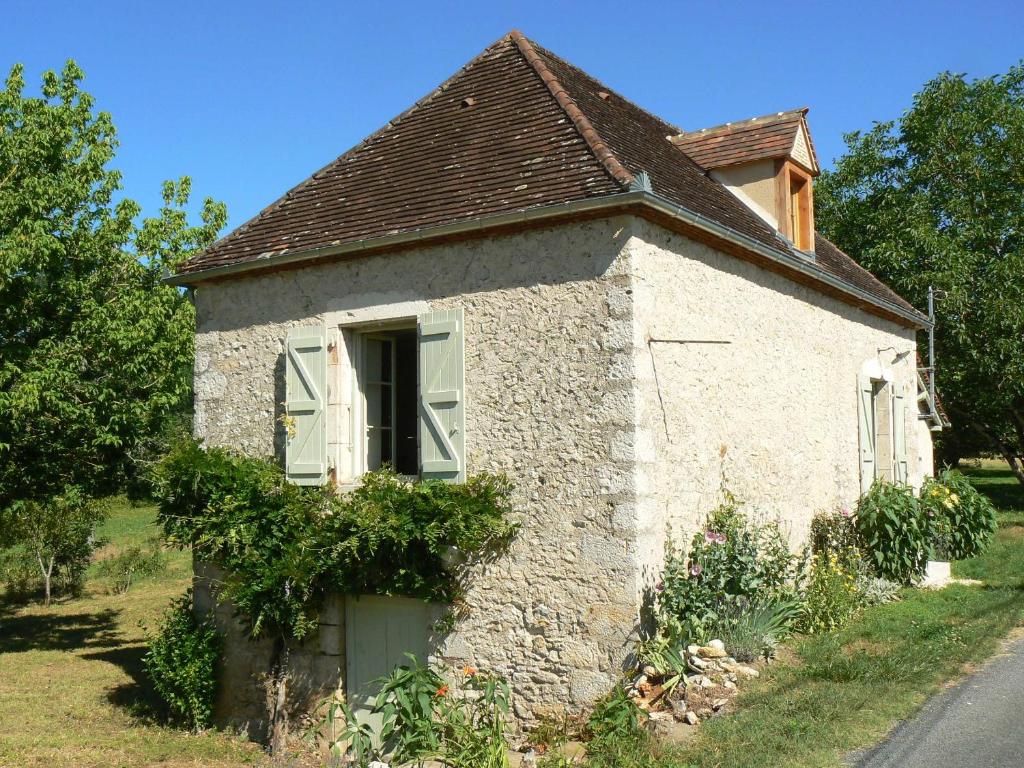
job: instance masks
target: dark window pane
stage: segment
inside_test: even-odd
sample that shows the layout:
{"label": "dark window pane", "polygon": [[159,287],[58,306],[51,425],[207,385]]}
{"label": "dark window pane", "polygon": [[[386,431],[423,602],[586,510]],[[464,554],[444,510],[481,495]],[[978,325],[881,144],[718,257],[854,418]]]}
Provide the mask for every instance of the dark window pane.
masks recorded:
{"label": "dark window pane", "polygon": [[384,382],[390,382],[392,378],[392,341],[383,341],[381,344],[381,365],[380,380]]}
{"label": "dark window pane", "polygon": [[396,339],[396,408],[394,416],[395,424],[395,469],[402,474],[418,475],[419,467],[417,386],[418,382],[417,361],[417,340],[415,331],[400,334]]}
{"label": "dark window pane", "polygon": [[393,423],[392,404],[392,387],[388,385],[380,385],[380,425],[383,427],[391,427]]}

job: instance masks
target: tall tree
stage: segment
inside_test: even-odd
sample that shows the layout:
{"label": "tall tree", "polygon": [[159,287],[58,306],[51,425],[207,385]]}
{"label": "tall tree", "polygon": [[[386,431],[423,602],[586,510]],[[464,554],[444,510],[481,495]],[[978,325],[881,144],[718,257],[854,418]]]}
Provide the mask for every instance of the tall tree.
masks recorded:
{"label": "tall tree", "polygon": [[39,97],[26,95],[22,66],[13,67],[0,94],[0,511],[17,501],[43,501],[59,496],[67,486],[78,486],[91,494],[115,483],[130,461],[130,454],[190,404],[194,309],[186,296],[160,280],[180,259],[212,242],[227,218],[225,205],[206,199],[199,224],[192,227],[184,210],[191,190],[188,177],[163,185],[164,206],[157,217],[140,220],[140,207],[131,200],[114,201],[120,187],[120,173],[109,168],[118,143],[110,115],[93,110],[93,99],[79,87],[83,72],[70,60],[60,73],[45,72]]}
{"label": "tall tree", "polygon": [[942,291],[937,307],[936,337],[938,382],[960,444],[970,444],[972,432],[1004,457],[1020,481],[1024,484],[1024,63],[1000,76],[969,81],[962,75],[945,73],[927,83],[900,120],[875,124],[871,131],[846,135],[847,151],[833,171],[822,174],[816,186],[816,219],[821,230],[919,307],[924,307],[929,284]]}

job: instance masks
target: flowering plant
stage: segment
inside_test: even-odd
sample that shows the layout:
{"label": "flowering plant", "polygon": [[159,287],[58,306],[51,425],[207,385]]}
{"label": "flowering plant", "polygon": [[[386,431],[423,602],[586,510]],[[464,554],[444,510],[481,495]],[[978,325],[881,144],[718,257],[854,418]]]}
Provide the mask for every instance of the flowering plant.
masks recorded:
{"label": "flowering plant", "polygon": [[843,625],[863,605],[862,596],[857,580],[856,566],[859,561],[859,551],[844,552],[829,551],[813,555],[804,594],[804,600],[798,623],[799,629],[807,634],[834,630]]}
{"label": "flowering plant", "polygon": [[688,552],[684,552],[671,543],[667,546],[665,570],[657,589],[657,612],[660,632],[674,642],[699,642],[710,639],[709,633],[720,631],[738,616],[737,606],[780,602],[792,596],[798,565],[776,523],[753,523],[742,512],[734,497],[726,491],[724,503],[710,513],[703,530],[694,536]]}
{"label": "flowering plant", "polygon": [[977,555],[987,547],[996,528],[996,511],[989,499],[977,491],[963,474],[947,468],[937,479],[928,479],[921,489],[921,504],[932,521],[933,535],[931,544],[949,559],[966,559]]}

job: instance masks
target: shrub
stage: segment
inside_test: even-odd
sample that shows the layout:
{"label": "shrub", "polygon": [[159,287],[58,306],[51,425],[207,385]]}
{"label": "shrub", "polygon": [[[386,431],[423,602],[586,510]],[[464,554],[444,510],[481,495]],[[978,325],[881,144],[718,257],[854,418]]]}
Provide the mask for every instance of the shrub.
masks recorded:
{"label": "shrub", "polygon": [[129,591],[134,580],[160,574],[166,569],[166,556],[158,542],[150,542],[146,548],[131,546],[122,552],[101,561],[97,565],[97,575],[106,581],[110,592],[123,595]]}
{"label": "shrub", "polygon": [[804,590],[804,601],[798,624],[800,631],[810,634],[837,629],[847,622],[862,606],[862,597],[857,581],[856,565],[859,561],[859,553],[854,549],[842,554],[831,551],[813,554],[809,575]]}
{"label": "shrub", "polygon": [[708,515],[704,531],[693,537],[689,553],[685,554],[668,544],[665,568],[657,599],[657,618],[659,629],[675,642],[702,642],[710,639],[713,632],[723,632],[726,624],[736,619],[738,606],[760,606],[792,599],[797,562],[776,524],[757,524],[747,520],[732,497],[727,494],[725,503]]}
{"label": "shrub", "polygon": [[721,640],[729,654],[737,660],[746,663],[761,658],[767,660],[773,657],[779,644],[789,633],[799,616],[801,603],[795,600],[764,604],[752,603],[741,600],[725,612],[724,619],[711,633]]}
{"label": "shrub", "polygon": [[382,758],[386,751],[392,764],[403,765],[437,758],[452,768],[508,768],[505,728],[510,706],[510,690],[506,681],[498,676],[467,668],[461,671],[459,686],[451,685],[438,673],[409,656],[410,664],[397,667],[386,677],[376,682],[382,685],[371,712],[381,717],[381,725],[376,734],[368,722],[363,722],[342,702],[333,702],[328,710],[327,725],[333,730],[339,720],[345,721],[340,731],[331,741],[330,748],[335,757],[349,760],[362,767]]}
{"label": "shrub", "polygon": [[950,559],[966,559],[976,556],[986,549],[996,529],[996,510],[988,498],[976,490],[964,475],[954,470],[946,469],[938,479],[929,479],[921,489],[921,503],[942,534],[939,543],[945,547],[945,555]]}
{"label": "shrub", "polygon": [[879,575],[902,584],[907,584],[922,574],[927,562],[930,539],[930,520],[910,488],[906,486],[877,482],[861,498],[858,504],[855,522],[862,549],[872,569]]}
{"label": "shrub", "polygon": [[900,599],[899,593],[902,585],[884,578],[865,573],[859,573],[856,578],[858,591],[861,597],[861,601],[866,607],[878,605],[896,601]]}
{"label": "shrub", "polygon": [[628,768],[650,764],[651,739],[646,728],[646,715],[627,695],[624,689],[620,684],[607,696],[596,704],[587,722],[590,739],[587,745],[587,765],[596,767],[601,766]]}
{"label": "shrub", "polygon": [[6,534],[35,560],[46,604],[49,604],[55,586],[61,591],[72,594],[79,593],[83,584],[85,572],[97,543],[94,537],[95,527],[107,514],[77,487],[68,487],[60,494],[44,501],[18,501],[4,511],[0,526],[6,529]]}
{"label": "shrub", "polygon": [[0,579],[4,586],[4,596],[7,601],[14,602],[20,602],[30,599],[42,591],[42,581],[39,566],[35,557],[22,546],[16,546],[4,551],[0,551]]}
{"label": "shrub", "polygon": [[168,708],[173,720],[198,731],[209,725],[212,715],[216,684],[216,673],[223,640],[209,622],[197,620],[192,609],[192,597],[190,591],[174,602],[165,614],[157,635],[150,642],[143,663],[156,691]]}
{"label": "shrub", "polygon": [[819,554],[840,553],[845,557],[853,550],[859,549],[860,541],[858,536],[854,514],[847,507],[840,511],[830,512],[820,512],[814,516],[811,522],[809,542],[812,552]]}
{"label": "shrub", "polygon": [[458,485],[431,479],[410,483],[388,470],[366,473],[359,488],[341,496],[331,486],[304,488],[286,482],[283,470],[274,462],[246,457],[224,449],[203,449],[195,440],[181,440],[154,472],[160,504],[159,517],[169,541],[183,547],[191,546],[195,557],[219,564],[228,573],[221,595],[249,619],[254,636],[270,628],[300,639],[316,626],[315,612],[327,594],[393,594],[451,603],[461,596],[469,566],[500,551],[513,537],[518,527],[510,521],[512,485],[502,476],[479,474]]}

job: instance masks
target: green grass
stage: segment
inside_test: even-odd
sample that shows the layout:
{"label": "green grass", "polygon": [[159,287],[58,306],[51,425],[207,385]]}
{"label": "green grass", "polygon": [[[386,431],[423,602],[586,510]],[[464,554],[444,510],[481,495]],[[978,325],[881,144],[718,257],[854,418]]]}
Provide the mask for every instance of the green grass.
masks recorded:
{"label": "green grass", "polygon": [[956,576],[982,580],[983,586],[955,585],[939,591],[905,589],[903,601],[869,609],[841,632],[797,640],[786,659],[773,665],[741,695],[737,714],[707,721],[692,746],[656,764],[663,766],[691,765],[727,768],[766,766],[812,767],[839,766],[844,753],[876,743],[899,721],[911,715],[946,682],[960,675],[967,664],[986,658],[998,648],[1001,639],[1024,619],[1024,528],[1019,523],[1024,513],[1024,490],[1007,472],[988,467],[969,472],[976,484],[1001,506],[1001,526],[994,544],[983,556],[954,565]]}
{"label": "green grass", "polygon": [[962,467],[962,471],[969,476],[976,487],[990,497],[995,505],[1000,509],[1000,526],[1024,526],[1024,495],[1021,491],[1021,485],[1007,468],[1005,462],[993,460],[982,460],[975,466]]}
{"label": "green grass", "polygon": [[[95,564],[90,569],[85,594],[80,598],[59,600],[49,607],[0,605],[0,768],[80,768],[162,766],[169,767],[263,765],[267,763],[259,747],[226,734],[213,731],[197,735],[164,725],[142,667],[146,633],[142,624],[154,625],[170,601],[187,588],[191,571],[189,553],[171,552],[165,573],[135,583],[126,595],[109,594],[105,584],[97,578]],[[97,533],[107,543],[96,555],[106,558],[131,545],[143,545],[156,534],[155,508],[113,499],[108,501],[110,516]]]}

